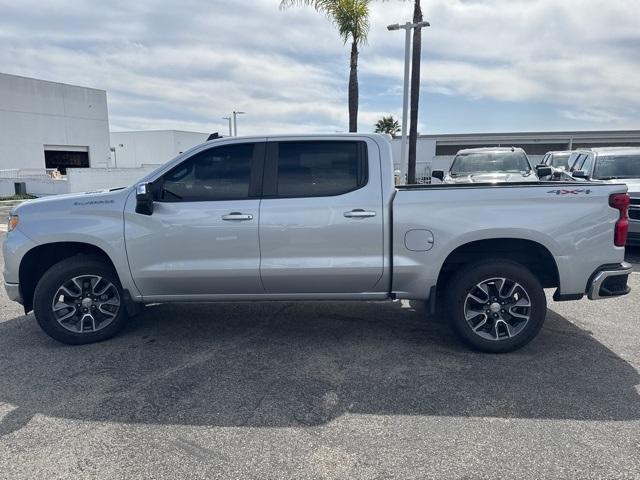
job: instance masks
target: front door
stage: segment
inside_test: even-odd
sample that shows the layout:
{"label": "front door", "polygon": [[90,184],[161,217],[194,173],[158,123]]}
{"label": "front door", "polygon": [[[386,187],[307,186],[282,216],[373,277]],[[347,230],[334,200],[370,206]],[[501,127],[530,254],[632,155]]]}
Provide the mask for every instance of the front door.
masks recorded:
{"label": "front door", "polygon": [[260,187],[264,157],[264,143],[235,143],[210,147],[196,153],[153,182],[155,195],[154,210],[150,216],[135,213],[135,194],[130,197],[125,210],[125,234],[127,253],[132,275],[136,285],[144,297],[161,298],[264,293],[259,274],[260,257],[258,227],[259,223]]}
{"label": "front door", "polygon": [[386,288],[377,285],[383,273],[383,213],[378,146],[369,140],[348,140],[287,141],[269,142],[260,216],[261,276],[266,293],[313,293],[342,294],[380,291]]}

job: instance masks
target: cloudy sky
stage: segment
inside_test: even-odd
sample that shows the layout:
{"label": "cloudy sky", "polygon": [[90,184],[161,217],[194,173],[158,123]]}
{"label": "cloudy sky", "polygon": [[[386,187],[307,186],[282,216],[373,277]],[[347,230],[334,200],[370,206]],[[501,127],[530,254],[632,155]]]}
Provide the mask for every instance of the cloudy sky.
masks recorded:
{"label": "cloudy sky", "polygon": [[[226,123],[221,118],[234,109],[248,112],[239,122],[239,134],[279,132],[322,132],[345,131],[348,124],[346,104],[349,48],[341,43],[331,22],[306,7],[280,11],[277,0],[234,1],[230,0],[101,0],[0,0],[0,71],[107,90],[111,130],[172,129],[226,132]],[[582,129],[640,129],[640,0],[423,0],[424,13],[433,26],[424,31],[420,133],[442,133]],[[370,38],[360,55],[360,131],[371,131],[376,120],[385,113],[401,117],[403,33],[386,31],[387,23],[403,22],[411,18],[411,1],[372,1]]]}

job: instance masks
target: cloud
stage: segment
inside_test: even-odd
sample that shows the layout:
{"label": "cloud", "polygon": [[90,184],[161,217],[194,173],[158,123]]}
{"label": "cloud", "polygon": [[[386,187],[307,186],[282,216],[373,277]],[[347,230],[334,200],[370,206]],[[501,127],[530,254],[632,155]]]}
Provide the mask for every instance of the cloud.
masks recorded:
{"label": "cloud", "polygon": [[625,120],[625,118],[616,113],[610,111],[591,108],[578,108],[573,110],[564,110],[560,113],[566,118],[580,122],[596,123],[603,124],[617,124],[621,122],[621,120]]}
{"label": "cloud", "polygon": [[[618,109],[632,107],[637,110],[640,106],[640,91],[637,87],[637,79],[640,72],[640,31],[636,28],[640,19],[640,10],[635,0],[582,0],[492,1],[432,0],[429,18],[433,17],[432,26],[423,33],[424,48],[422,78],[426,88],[441,94],[502,101],[545,102],[563,107],[578,105],[584,108],[605,108]],[[363,69],[375,75],[401,79],[401,65],[398,59],[392,60],[386,55],[379,55],[363,65]]]}
{"label": "cloud", "polygon": [[[249,112],[240,121],[240,133],[344,131],[347,125],[348,46],[343,45],[331,23],[308,7],[279,11],[278,0],[257,0],[253,2],[189,0],[178,2],[155,0],[91,2],[87,0],[20,1],[0,0],[0,69],[6,72],[107,89],[112,129],[175,128],[226,132],[226,122],[220,118],[235,109]],[[496,112],[509,102],[525,111],[540,104],[568,125],[583,128],[640,127],[640,89],[636,88],[640,67],[640,11],[635,0],[432,0],[424,3],[425,17],[433,26],[423,31],[423,103],[440,99],[467,102],[470,110],[480,102],[492,102]],[[370,42],[362,48],[360,59],[361,100],[360,126],[368,131],[382,114],[400,114],[404,37],[402,32],[388,32],[384,25],[410,19],[413,3],[392,0],[372,2]],[[430,105],[430,125],[434,125],[445,102],[439,100],[437,108]],[[456,119],[443,114],[450,131],[456,131]]]}

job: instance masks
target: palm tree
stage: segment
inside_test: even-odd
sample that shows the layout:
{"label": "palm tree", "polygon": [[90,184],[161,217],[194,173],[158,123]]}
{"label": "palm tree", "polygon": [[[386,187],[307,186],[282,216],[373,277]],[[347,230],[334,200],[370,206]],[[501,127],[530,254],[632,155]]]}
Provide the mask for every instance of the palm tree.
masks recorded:
{"label": "palm tree", "polygon": [[358,64],[358,47],[366,43],[369,27],[369,4],[371,0],[281,0],[280,5],[281,9],[297,6],[311,6],[317,11],[326,15],[329,20],[335,25],[344,44],[351,41],[350,70],[348,89],[349,132],[357,132],[357,125],[359,92],[357,68]]}
{"label": "palm tree", "polygon": [[384,133],[388,134],[393,135],[397,134],[401,129],[399,122],[392,117],[394,116],[389,116],[387,117],[383,116],[375,125],[375,133]]}

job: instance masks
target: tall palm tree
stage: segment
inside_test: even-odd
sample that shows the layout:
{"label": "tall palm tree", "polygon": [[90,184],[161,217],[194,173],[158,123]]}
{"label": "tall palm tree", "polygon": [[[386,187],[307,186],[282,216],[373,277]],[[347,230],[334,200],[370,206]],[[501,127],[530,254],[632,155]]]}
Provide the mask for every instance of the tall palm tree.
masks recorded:
{"label": "tall palm tree", "polygon": [[369,27],[369,4],[371,0],[281,0],[280,5],[281,9],[297,6],[311,6],[317,11],[326,15],[329,20],[335,25],[344,44],[351,41],[350,68],[348,92],[349,132],[357,132],[357,125],[359,94],[358,77],[358,47],[366,43]]}

